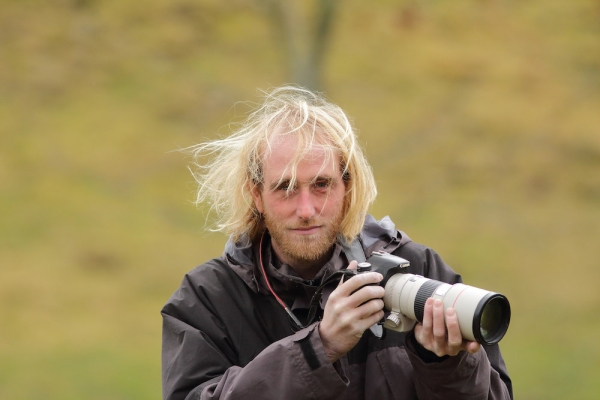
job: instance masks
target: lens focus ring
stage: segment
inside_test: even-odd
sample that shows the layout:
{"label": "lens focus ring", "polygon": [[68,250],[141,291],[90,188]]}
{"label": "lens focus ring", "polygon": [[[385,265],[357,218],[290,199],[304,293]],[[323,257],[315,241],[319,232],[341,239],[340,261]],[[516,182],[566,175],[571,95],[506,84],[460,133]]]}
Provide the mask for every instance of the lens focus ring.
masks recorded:
{"label": "lens focus ring", "polygon": [[432,295],[438,287],[445,283],[435,280],[428,279],[427,281],[422,284],[417,293],[415,298],[414,305],[414,312],[415,316],[419,322],[423,322],[423,317],[425,304],[428,298],[432,296]]}

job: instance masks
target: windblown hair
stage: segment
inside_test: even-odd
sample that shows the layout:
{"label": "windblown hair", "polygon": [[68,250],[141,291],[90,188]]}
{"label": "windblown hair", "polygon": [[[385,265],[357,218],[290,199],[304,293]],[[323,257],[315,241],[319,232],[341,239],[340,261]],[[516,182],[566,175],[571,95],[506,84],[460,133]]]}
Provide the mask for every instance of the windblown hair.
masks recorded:
{"label": "windblown hair", "polygon": [[341,108],[329,102],[319,95],[303,88],[292,86],[283,86],[265,94],[264,101],[258,109],[250,114],[240,127],[227,138],[206,142],[184,149],[192,154],[194,162],[190,169],[198,185],[196,204],[208,203],[218,219],[213,230],[225,232],[237,241],[243,236],[254,240],[264,229],[264,222],[251,197],[251,191],[256,187],[263,190],[263,160],[271,152],[274,141],[287,135],[294,135],[298,138],[296,154],[287,167],[291,177],[290,187],[294,187],[297,165],[315,144],[326,150],[326,162],[335,160],[335,154],[340,156],[341,162],[340,169],[346,185],[344,201],[344,215],[338,235],[349,242],[361,231],[368,209],[377,195],[377,191],[372,171],[357,141],[353,126]]}

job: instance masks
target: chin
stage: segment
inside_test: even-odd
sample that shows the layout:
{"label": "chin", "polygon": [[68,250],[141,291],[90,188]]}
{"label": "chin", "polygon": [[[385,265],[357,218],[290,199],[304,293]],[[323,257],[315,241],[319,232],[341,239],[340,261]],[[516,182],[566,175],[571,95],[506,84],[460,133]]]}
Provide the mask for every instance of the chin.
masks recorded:
{"label": "chin", "polygon": [[323,248],[320,246],[299,246],[297,245],[288,253],[291,257],[300,261],[316,261],[322,258],[327,254],[331,247]]}

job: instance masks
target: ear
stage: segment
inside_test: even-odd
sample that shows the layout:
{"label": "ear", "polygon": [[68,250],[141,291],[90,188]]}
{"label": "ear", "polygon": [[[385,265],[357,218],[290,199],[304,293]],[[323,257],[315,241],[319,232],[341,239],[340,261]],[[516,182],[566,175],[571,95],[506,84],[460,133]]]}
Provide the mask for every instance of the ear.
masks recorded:
{"label": "ear", "polygon": [[253,184],[249,190],[255,206],[258,211],[262,214],[263,212],[263,206],[261,192],[261,186],[259,185]]}

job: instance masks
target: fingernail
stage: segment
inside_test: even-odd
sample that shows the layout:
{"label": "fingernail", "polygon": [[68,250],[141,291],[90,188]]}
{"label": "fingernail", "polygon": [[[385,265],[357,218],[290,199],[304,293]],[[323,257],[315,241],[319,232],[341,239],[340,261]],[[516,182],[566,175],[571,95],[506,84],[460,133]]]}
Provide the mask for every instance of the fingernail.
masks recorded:
{"label": "fingernail", "polygon": [[447,316],[452,317],[455,315],[455,310],[453,308],[449,308],[446,313],[447,313]]}

